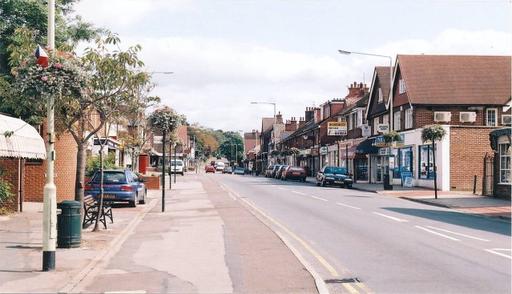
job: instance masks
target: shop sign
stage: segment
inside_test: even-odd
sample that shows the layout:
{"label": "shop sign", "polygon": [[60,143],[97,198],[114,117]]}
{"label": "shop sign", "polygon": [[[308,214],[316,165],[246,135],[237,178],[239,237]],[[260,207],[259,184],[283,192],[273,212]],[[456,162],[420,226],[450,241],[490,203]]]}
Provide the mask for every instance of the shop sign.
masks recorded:
{"label": "shop sign", "polygon": [[327,146],[323,146],[321,147],[320,148],[320,155],[324,155],[328,154],[328,148]]}
{"label": "shop sign", "polygon": [[389,132],[389,125],[387,124],[378,124],[377,129],[377,130],[379,133],[383,133],[385,134]]}
{"label": "shop sign", "polygon": [[347,135],[347,122],[345,121],[341,121],[343,122],[328,122],[327,129],[327,135],[330,136],[343,136]]}
{"label": "shop sign", "polygon": [[360,127],[362,131],[362,135],[363,137],[367,137],[371,136],[371,127],[367,124],[365,124]]}
{"label": "shop sign", "polygon": [[390,148],[380,148],[379,151],[379,155],[383,156],[391,154],[390,153]]}

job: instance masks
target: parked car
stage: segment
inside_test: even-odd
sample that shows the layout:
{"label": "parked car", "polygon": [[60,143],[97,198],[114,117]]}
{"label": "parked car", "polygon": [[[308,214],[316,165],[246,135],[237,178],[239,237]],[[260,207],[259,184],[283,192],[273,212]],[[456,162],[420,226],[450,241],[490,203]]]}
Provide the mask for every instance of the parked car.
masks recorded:
{"label": "parked car", "polygon": [[175,159],[171,160],[170,165],[169,174],[173,174],[174,173],[184,175],[184,164],[183,160],[178,159],[174,160]]}
{"label": "parked car", "polygon": [[279,169],[276,172],[274,177],[277,179],[281,179],[282,174],[284,171],[284,170],[288,168],[288,165],[281,165]]}
{"label": "parked car", "polygon": [[233,168],[231,166],[227,166],[227,168],[226,166],[222,172],[224,175],[225,173],[232,174],[233,172]]}
{"label": "parked car", "polygon": [[317,186],[334,185],[339,185],[343,187],[350,188],[352,187],[353,181],[352,177],[348,174],[347,169],[343,167],[330,166],[326,166],[320,170],[317,174],[316,178],[317,182]]}
{"label": "parked car", "polygon": [[274,169],[274,165],[269,165],[265,171],[265,177],[271,177],[272,173]]}
{"label": "parked car", "polygon": [[278,170],[280,169],[281,165],[274,165],[274,167],[270,175],[270,177],[275,178],[275,176]]}
{"label": "parked car", "polygon": [[289,166],[282,174],[281,179],[284,180],[298,180],[304,182],[306,181],[306,172],[304,168],[303,167]]}
{"label": "parked car", "polygon": [[216,171],[221,171],[222,173],[223,169],[224,171],[225,165],[223,162],[219,161],[215,163],[215,167]]}
{"label": "parked car", "polygon": [[215,171],[216,171],[214,166],[210,165],[206,165],[205,168],[205,172],[208,173],[215,173]]}
{"label": "parked car", "polygon": [[[129,170],[103,170],[103,185],[104,193],[103,198],[105,201],[120,202],[128,202],[131,207],[135,207],[139,204],[144,204],[146,200],[147,191],[142,178],[139,178],[136,174]],[[85,192],[87,195],[91,195],[98,200],[100,196],[100,179],[101,175],[99,171],[96,171],[92,177],[90,182],[85,185]]]}
{"label": "parked car", "polygon": [[235,167],[234,171],[233,172],[234,174],[239,175],[244,175],[245,173],[245,169],[242,167]]}

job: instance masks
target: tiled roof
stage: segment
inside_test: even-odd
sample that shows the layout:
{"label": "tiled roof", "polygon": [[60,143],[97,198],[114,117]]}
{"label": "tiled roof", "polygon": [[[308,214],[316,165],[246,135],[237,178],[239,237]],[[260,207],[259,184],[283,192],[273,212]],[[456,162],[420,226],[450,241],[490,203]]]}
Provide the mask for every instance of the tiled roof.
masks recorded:
{"label": "tiled roof", "polygon": [[[384,101],[387,102],[388,100],[390,84],[390,67],[388,66],[377,66],[376,65],[375,70],[377,73],[378,79],[379,77],[380,86],[382,90]],[[393,66],[392,71],[395,70]]]}
{"label": "tiled roof", "polygon": [[275,119],[273,117],[271,118],[262,118],[262,132],[265,132],[271,129],[273,125]]}
{"label": "tiled roof", "polygon": [[504,105],[509,101],[511,94],[511,56],[466,56],[444,55],[398,55],[398,62],[401,73],[405,81],[408,96],[412,104],[459,104],[470,105],[479,104]]}

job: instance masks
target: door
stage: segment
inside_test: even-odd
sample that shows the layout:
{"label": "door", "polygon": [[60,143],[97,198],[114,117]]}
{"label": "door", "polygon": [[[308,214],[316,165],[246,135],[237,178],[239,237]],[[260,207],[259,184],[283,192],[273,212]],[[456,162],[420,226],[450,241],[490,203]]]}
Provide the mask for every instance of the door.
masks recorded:
{"label": "door", "polygon": [[376,170],[375,182],[377,183],[381,183],[383,182],[384,172],[384,159],[382,156],[378,156],[377,158],[376,156],[375,172]]}

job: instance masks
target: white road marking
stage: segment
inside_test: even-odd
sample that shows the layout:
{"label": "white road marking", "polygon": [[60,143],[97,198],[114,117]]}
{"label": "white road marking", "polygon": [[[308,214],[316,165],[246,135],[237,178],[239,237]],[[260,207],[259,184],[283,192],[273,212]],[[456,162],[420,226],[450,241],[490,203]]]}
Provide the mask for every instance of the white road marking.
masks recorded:
{"label": "white road marking", "polygon": [[228,191],[228,195],[235,201],[237,201],[237,199],[232,193]]}
{"label": "white road marking", "polygon": [[444,232],[449,233],[460,236],[468,238],[482,241],[487,242],[491,241],[486,239],[485,239],[468,235],[451,231],[444,229],[431,226],[426,226],[429,228]]}
{"label": "white road marking", "polygon": [[460,241],[460,240],[450,236],[445,235],[429,229],[419,226],[414,226],[417,228],[431,233],[454,241]]}
{"label": "white road marking", "polygon": [[278,187],[278,189],[285,190],[289,190],[289,189],[281,187]]}
{"label": "white road marking", "polygon": [[148,293],[144,290],[138,290],[126,291],[122,290],[124,291],[112,291],[102,292],[105,294],[125,294],[123,293],[130,294],[144,294]]}
{"label": "white road marking", "polygon": [[372,212],[375,214],[398,222],[408,222],[408,220],[402,219],[388,215],[376,212]]}
{"label": "white road marking", "polygon": [[353,209],[357,209],[360,210],[361,208],[349,205],[342,203],[337,202],[336,204],[341,206],[348,207]]}
{"label": "white road marking", "polygon": [[512,251],[511,249],[499,248],[493,248],[491,249],[483,249],[486,251],[493,254],[504,257],[510,259],[512,259],[512,256],[497,251],[506,251],[510,252]]}
{"label": "white road marking", "polygon": [[315,199],[327,202],[329,200],[320,197],[314,196],[312,195],[311,197]]}
{"label": "white road marking", "polygon": [[306,194],[301,192],[295,191],[291,191],[291,192],[296,194],[305,196]]}

